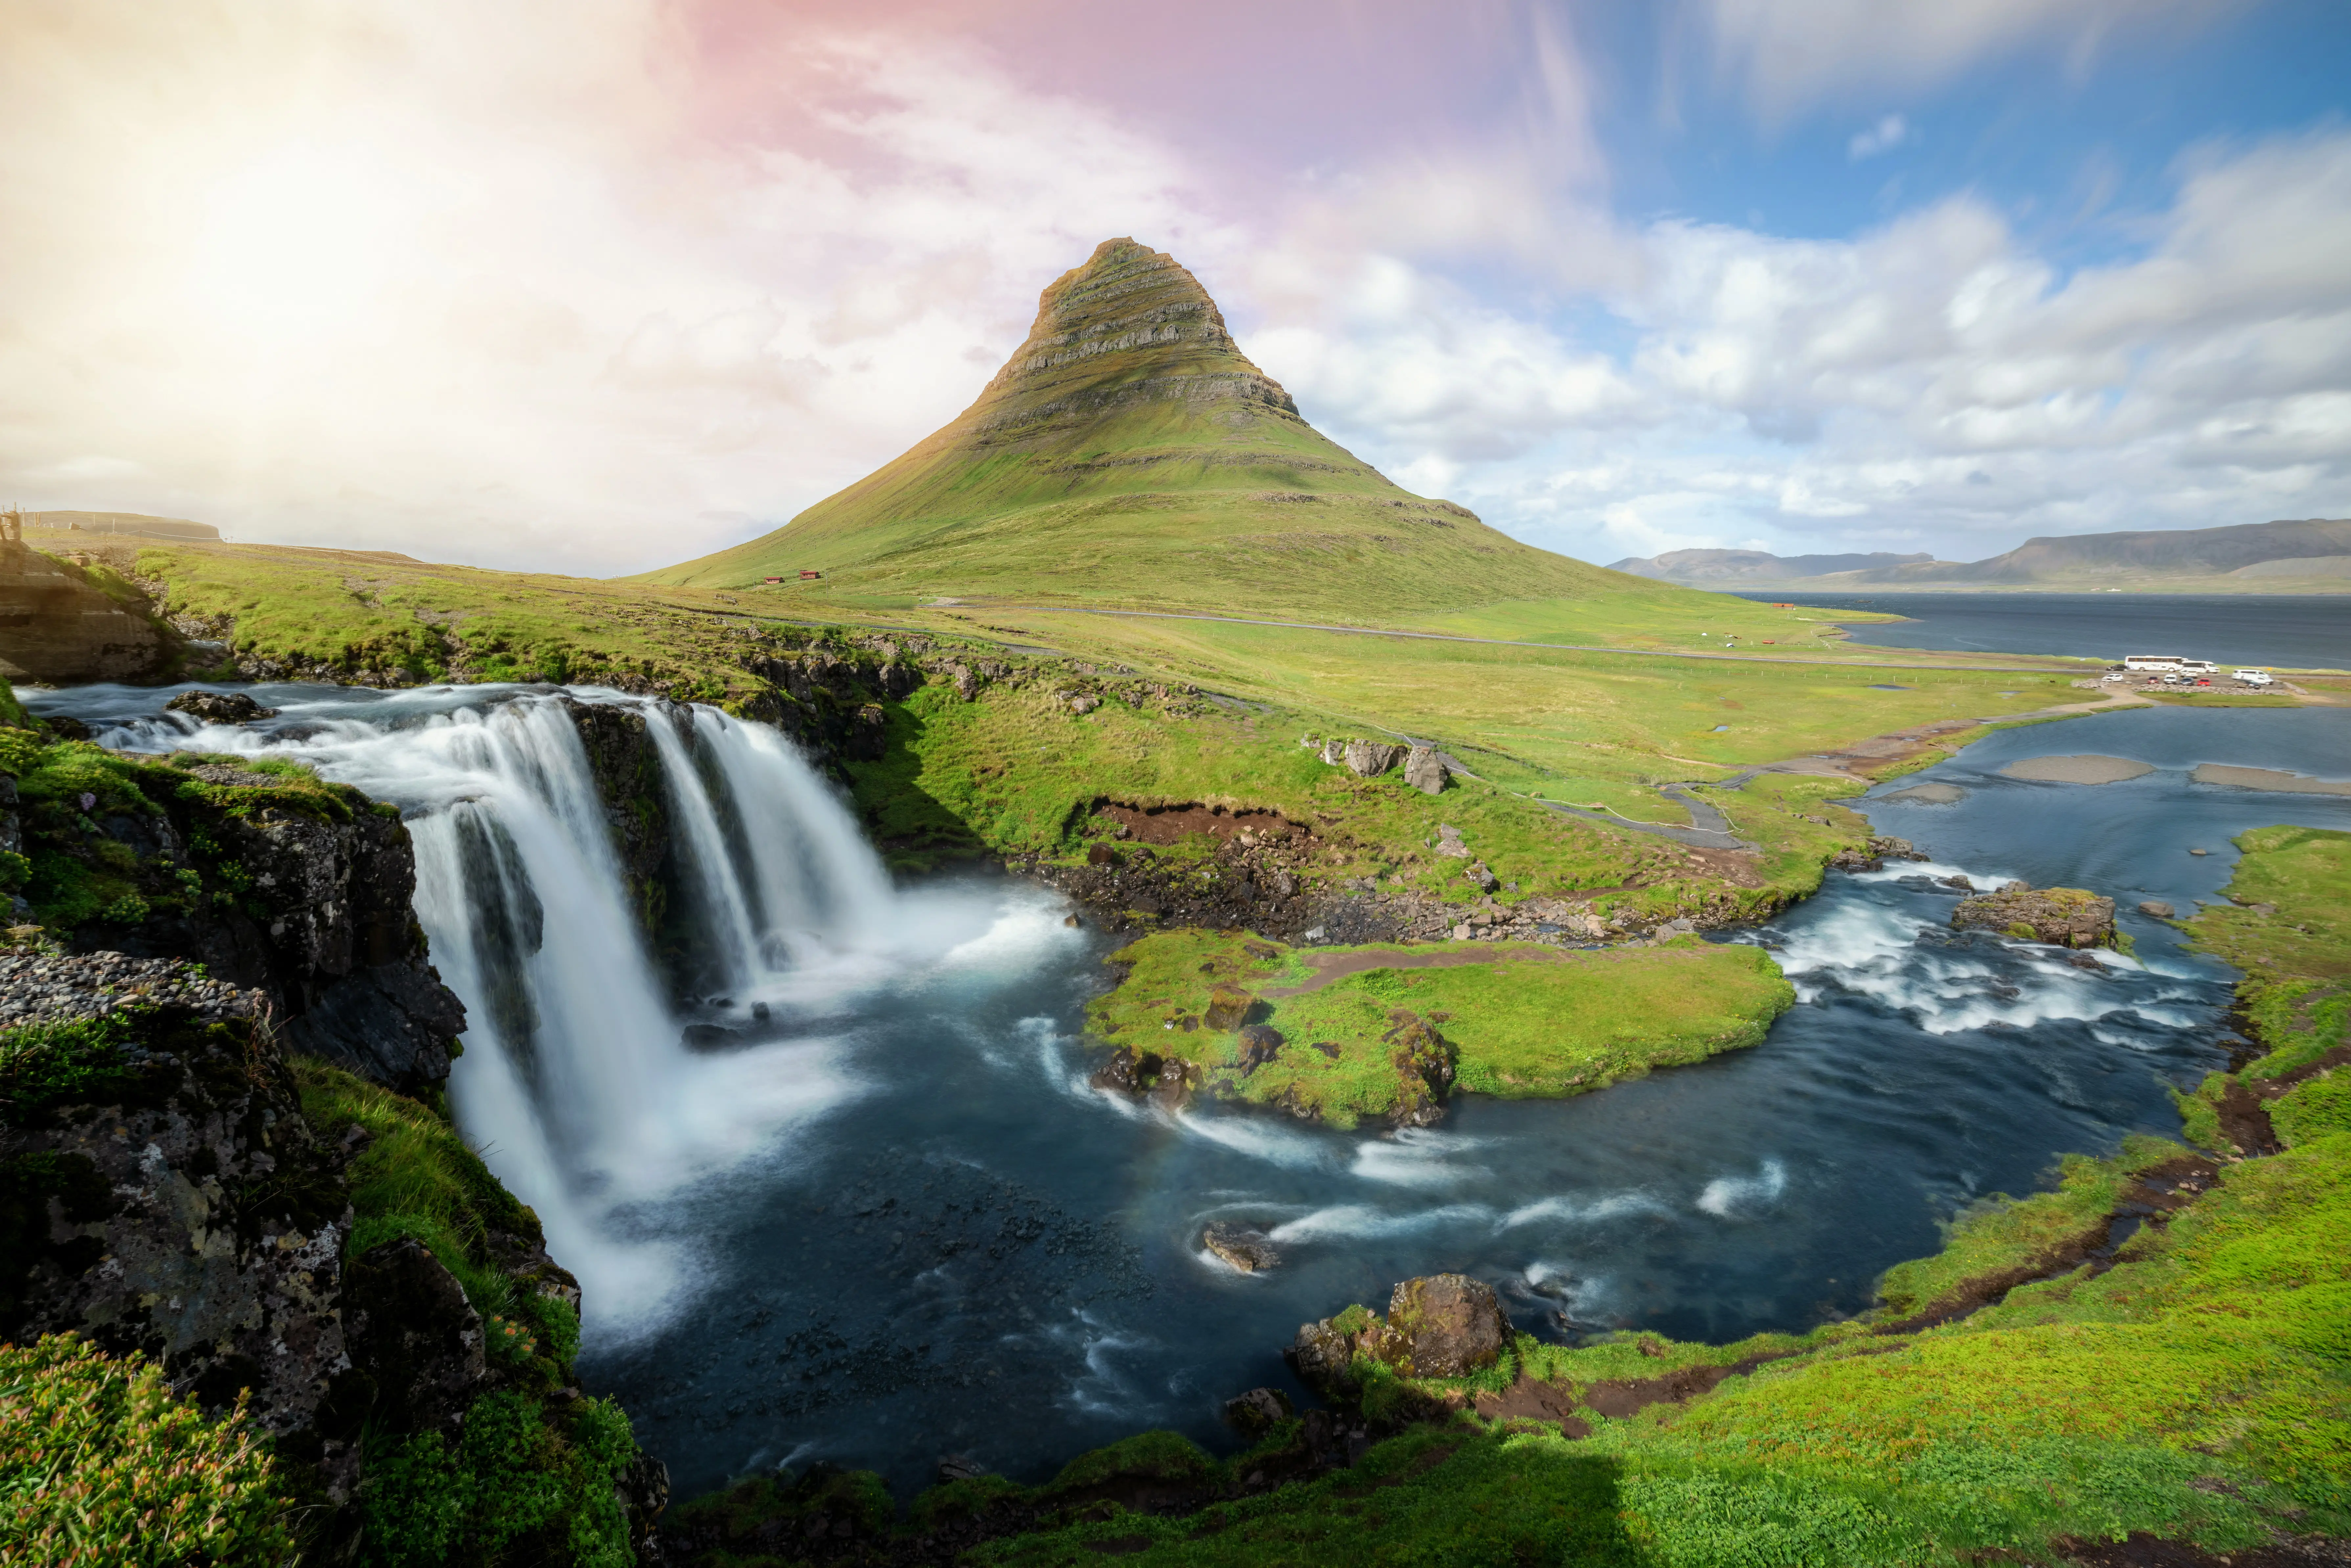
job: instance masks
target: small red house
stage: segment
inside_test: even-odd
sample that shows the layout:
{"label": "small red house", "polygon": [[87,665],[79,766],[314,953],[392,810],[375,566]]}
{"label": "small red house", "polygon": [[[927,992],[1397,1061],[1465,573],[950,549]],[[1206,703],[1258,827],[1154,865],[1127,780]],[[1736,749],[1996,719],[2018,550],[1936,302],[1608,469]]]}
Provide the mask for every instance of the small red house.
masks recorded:
{"label": "small red house", "polygon": [[799,573],[799,579],[803,580],[820,580],[822,573],[819,570],[803,569]]}

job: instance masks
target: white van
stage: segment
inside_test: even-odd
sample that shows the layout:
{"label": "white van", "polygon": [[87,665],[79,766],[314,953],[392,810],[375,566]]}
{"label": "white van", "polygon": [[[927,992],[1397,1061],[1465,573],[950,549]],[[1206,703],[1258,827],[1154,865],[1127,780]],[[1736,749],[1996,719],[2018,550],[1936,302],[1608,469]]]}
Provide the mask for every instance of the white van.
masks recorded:
{"label": "white van", "polygon": [[2253,669],[2240,669],[2234,672],[2233,677],[2237,682],[2257,686],[2263,686],[2273,684],[2272,675],[2264,670]]}

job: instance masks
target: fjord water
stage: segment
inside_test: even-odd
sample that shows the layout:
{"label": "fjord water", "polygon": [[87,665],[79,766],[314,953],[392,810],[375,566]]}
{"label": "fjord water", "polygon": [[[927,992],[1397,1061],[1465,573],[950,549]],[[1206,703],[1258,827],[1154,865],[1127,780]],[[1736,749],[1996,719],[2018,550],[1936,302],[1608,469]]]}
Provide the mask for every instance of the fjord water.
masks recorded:
{"label": "fjord water", "polygon": [[[382,694],[256,687],[281,717],[225,731],[156,714],[169,694],[99,688],[41,699],[106,727],[110,744],[290,753],[403,806],[420,846],[419,914],[473,1020],[452,1093],[468,1135],[548,1223],[552,1249],[587,1287],[590,1385],[620,1396],[684,1493],[781,1462],[827,1458],[919,1487],[946,1451],[1031,1479],[1081,1449],[1159,1425],[1220,1445],[1217,1406],[1245,1386],[1290,1384],[1277,1354],[1299,1325],[1416,1273],[1458,1269],[1494,1281],[1520,1326],[1553,1337],[1636,1326],[1718,1340],[1860,1311],[1884,1267],[1937,1246],[1937,1222],[1985,1193],[2032,1188],[2062,1152],[2107,1150],[2127,1131],[2177,1132],[2168,1091],[2224,1060],[2230,975],[2132,914],[2138,958],[2081,970],[2050,950],[1947,928],[1954,897],[1921,874],[2023,878],[2189,906],[2227,882],[2232,833],[2278,821],[2351,828],[2351,800],[2197,786],[2183,769],[2205,759],[2351,776],[2351,714],[2152,709],[2000,733],[1922,777],[1959,786],[1956,803],[1864,802],[1874,821],[1934,856],[1845,877],[1749,938],[1772,944],[1803,998],[1760,1047],[1562,1103],[1462,1099],[1440,1128],[1398,1135],[1334,1133],[1255,1113],[1156,1116],[1087,1089],[1078,1025],[1107,946],[1034,887],[977,875],[892,890],[826,788],[771,733],[703,711],[663,749],[674,815],[726,986],[724,999],[674,998],[634,931],[572,731],[549,695],[475,688]],[[2159,771],[2100,789],[2011,780],[1995,770],[2014,757],[2087,751],[2141,758]],[[1264,1225],[1286,1257],[1272,1273],[1239,1276],[1200,1251],[1202,1225],[1219,1217]],[[693,1023],[725,1027],[726,1050],[686,1050]]]}
{"label": "fjord water", "polygon": [[1847,622],[1850,643],[1888,647],[2091,657],[2116,660],[2133,653],[2169,653],[2225,663],[2311,669],[2351,669],[2351,595],[1996,592],[1757,592],[1740,597],[1832,610],[1864,610],[1908,617],[1896,622]]}

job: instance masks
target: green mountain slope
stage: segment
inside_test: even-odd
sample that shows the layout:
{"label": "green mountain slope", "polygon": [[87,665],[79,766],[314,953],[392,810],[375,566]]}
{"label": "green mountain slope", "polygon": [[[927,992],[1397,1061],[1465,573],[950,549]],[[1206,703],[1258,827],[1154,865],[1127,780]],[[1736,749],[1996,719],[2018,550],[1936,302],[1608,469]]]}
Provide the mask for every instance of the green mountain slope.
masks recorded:
{"label": "green mountain slope", "polygon": [[1285,391],[1242,354],[1200,283],[1167,255],[1116,238],[1046,289],[1029,337],[963,414],[894,461],[757,540],[641,578],[639,581],[729,588],[810,569],[824,572],[829,594],[1007,596],[1069,602],[1363,617],[1456,611],[1504,600],[1573,598],[1646,585],[1510,539],[1458,506],[1409,494],[1313,429]]}

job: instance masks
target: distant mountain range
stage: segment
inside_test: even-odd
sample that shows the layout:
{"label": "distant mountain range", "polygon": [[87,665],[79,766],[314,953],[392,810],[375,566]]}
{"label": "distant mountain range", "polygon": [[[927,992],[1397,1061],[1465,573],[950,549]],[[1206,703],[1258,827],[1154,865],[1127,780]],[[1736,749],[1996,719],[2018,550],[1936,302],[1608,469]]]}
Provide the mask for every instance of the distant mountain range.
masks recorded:
{"label": "distant mountain range", "polygon": [[1655,558],[1628,558],[1611,564],[1610,570],[1644,577],[1687,584],[1744,580],[1775,580],[1932,562],[1934,558],[1928,553],[1897,554],[1885,552],[1808,555],[1785,558],[1757,550],[1690,549],[1667,552]]}
{"label": "distant mountain range", "polygon": [[2152,590],[2191,585],[2261,589],[2297,584],[2351,584],[2351,519],[2306,519],[2199,529],[2138,531],[2036,538],[2002,555],[1970,563],[1942,561],[1922,555],[1815,555],[1784,558],[1750,550],[1691,549],[1614,562],[1613,570],[1683,584],[1714,587],[1799,586],[1813,591],[1867,588],[2073,586]]}

